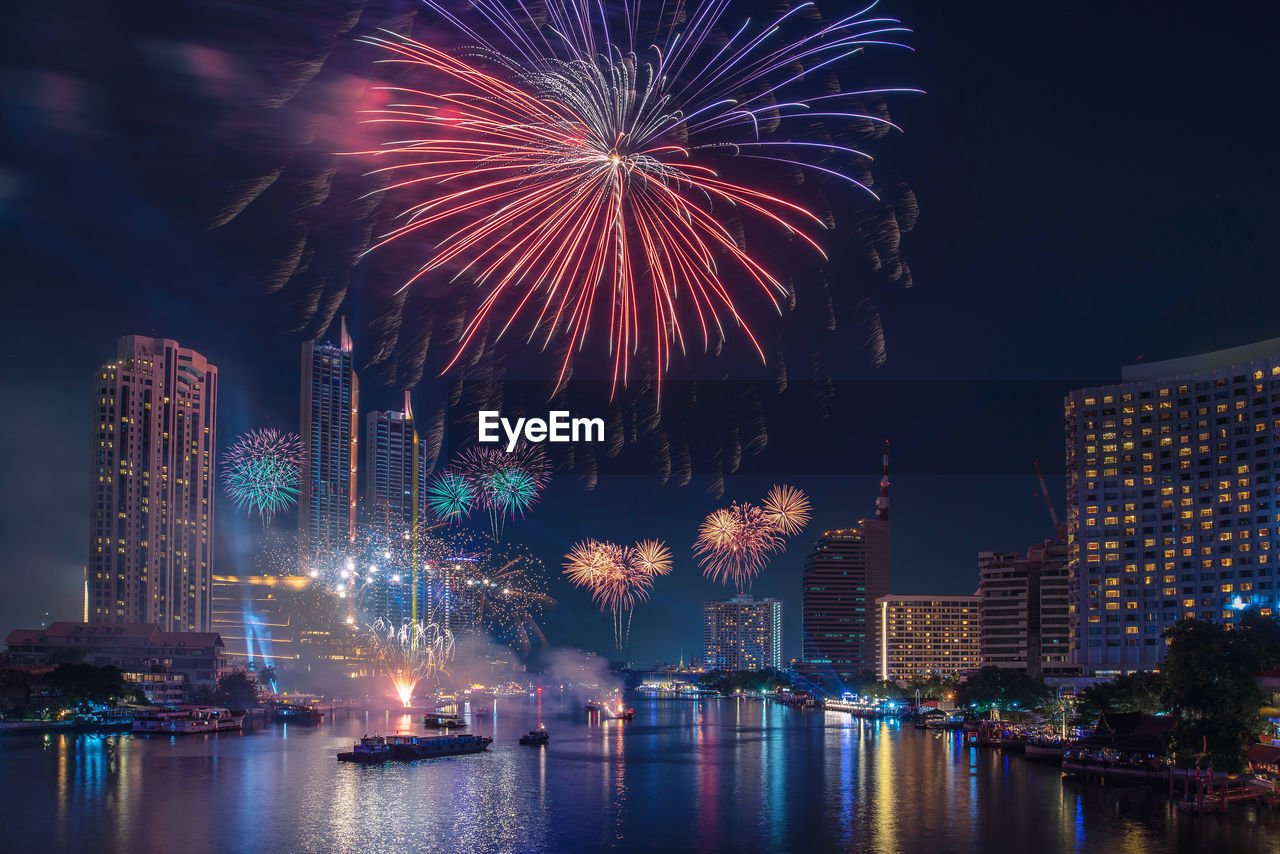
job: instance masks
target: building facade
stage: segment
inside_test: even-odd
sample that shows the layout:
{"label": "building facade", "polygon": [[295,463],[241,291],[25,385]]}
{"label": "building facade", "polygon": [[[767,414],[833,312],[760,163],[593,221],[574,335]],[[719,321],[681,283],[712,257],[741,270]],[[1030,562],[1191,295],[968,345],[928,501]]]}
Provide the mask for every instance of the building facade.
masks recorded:
{"label": "building facade", "polygon": [[219,676],[228,672],[229,665],[220,635],[208,632],[168,632],[156,623],[88,623],[54,622],[46,629],[17,629],[10,632],[6,641],[10,663],[20,667],[44,667],[52,664],[81,662],[97,666],[113,666],[121,670],[125,680],[144,690],[153,702],[174,701],[195,688],[215,688]]}
{"label": "building facade", "polygon": [[[365,501],[370,520],[378,524],[397,522],[411,523],[412,514],[414,424],[408,391],[403,410],[372,411],[366,415],[366,438]],[[419,466],[418,475],[420,519],[424,505],[429,469],[427,465],[425,445],[420,445],[418,452]]]}
{"label": "building facade", "polygon": [[803,654],[797,668],[811,678],[831,677],[846,682],[877,669],[877,650],[875,600],[890,593],[890,553],[888,443],[884,442],[883,467],[875,518],[862,520],[850,528],[824,532],[807,558],[803,569],[802,595]]}
{"label": "building facade", "polygon": [[308,577],[293,575],[231,576],[213,575],[213,629],[222,637],[226,657],[236,666],[251,670],[295,659],[298,654],[291,611],[287,605],[310,581]]}
{"label": "building facade", "polygon": [[1242,608],[1257,608],[1268,615],[1277,608],[1274,552],[1278,537],[1275,501],[1280,425],[1280,338],[1193,357],[1123,368],[1119,384],[1073,390],[1064,398],[1072,659],[1092,673],[1112,673],[1158,667],[1165,649],[1162,631],[1184,617],[1231,622]]}
{"label": "building facade", "polygon": [[890,595],[876,598],[877,624],[878,679],[900,681],[937,676],[952,678],[981,666],[979,639],[980,608],[978,595]]}
{"label": "building facade", "polygon": [[982,664],[1024,670],[1034,676],[1063,674],[1070,666],[1070,641],[1068,548],[1063,531],[1061,536],[1032,546],[1026,554],[979,552],[979,596],[981,600],[981,654]]}
{"label": "building facade", "polygon": [[704,656],[707,669],[725,671],[782,669],[782,616],[781,601],[773,599],[756,600],[750,594],[740,594],[725,602],[704,602]]}
{"label": "building facade", "polygon": [[215,496],[217,369],[197,352],[168,339],[128,336],[119,339],[116,359],[101,366],[95,381],[90,556],[86,574],[88,611],[92,621],[108,623],[155,623],[169,631],[205,631],[209,630]]}
{"label": "building facade", "polygon": [[299,503],[299,551],[304,562],[314,563],[328,554],[343,554],[355,536],[357,490],[358,378],[354,369],[353,346],[343,320],[339,347],[307,341],[302,348],[301,436],[304,450]]}

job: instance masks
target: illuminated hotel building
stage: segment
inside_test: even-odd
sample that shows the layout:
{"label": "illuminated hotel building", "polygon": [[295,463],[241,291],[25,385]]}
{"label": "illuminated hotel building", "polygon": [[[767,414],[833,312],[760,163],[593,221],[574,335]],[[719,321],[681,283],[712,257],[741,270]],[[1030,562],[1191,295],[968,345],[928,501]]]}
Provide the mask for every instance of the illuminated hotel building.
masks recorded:
{"label": "illuminated hotel building", "polygon": [[978,595],[891,595],[876,598],[877,620],[877,675],[880,680],[902,681],[936,675],[949,678],[981,667],[979,640],[980,605]]}
{"label": "illuminated hotel building", "polygon": [[128,336],[119,339],[116,359],[98,369],[95,392],[91,502],[91,552],[87,575],[90,619],[96,623],[155,623],[164,631],[208,631],[210,627],[215,474],[217,371],[203,356],[168,339]]}
{"label": "illuminated hotel building", "polygon": [[1064,675],[1070,667],[1070,641],[1068,548],[1064,536],[1033,545],[1026,554],[981,552],[978,556],[981,609],[981,653],[983,665],[1025,670],[1032,676]]}
{"label": "illuminated hotel building", "polygon": [[750,594],[738,594],[727,602],[704,602],[704,656],[707,669],[729,671],[775,669],[782,669],[782,616],[781,601],[773,599],[755,600]]}
{"label": "illuminated hotel building", "polygon": [[1165,648],[1161,633],[1180,619],[1189,617],[1231,623],[1241,609],[1255,607],[1270,615],[1276,607],[1274,544],[1278,536],[1276,451],[1280,444],[1280,338],[1252,345],[1175,360],[1125,367],[1119,384],[1075,390],[1065,398],[1067,484],[1073,660],[1092,672],[1130,671],[1158,666]]}
{"label": "illuminated hotel building", "polygon": [[356,494],[358,379],[354,369],[353,345],[343,320],[339,347],[307,341],[302,346],[302,387],[300,421],[304,453],[299,501],[299,550],[304,561],[313,561],[328,550],[345,550],[355,536]]}
{"label": "illuminated hotel building", "polygon": [[[380,523],[395,521],[411,522],[412,512],[413,456],[413,418],[409,398],[409,392],[405,392],[405,405],[402,411],[373,411],[366,415],[366,441],[365,498],[370,520]],[[419,506],[424,508],[428,470],[425,445],[419,444]]]}
{"label": "illuminated hotel building", "polygon": [[880,495],[876,504],[876,518],[860,521],[850,528],[825,532],[806,559],[803,572],[802,591],[803,656],[798,668],[812,677],[831,675],[846,682],[877,669],[877,650],[875,601],[890,592],[890,555],[888,445],[886,441]]}
{"label": "illuminated hotel building", "polygon": [[291,593],[305,588],[310,579],[304,576],[227,576],[215,575],[212,579],[212,625],[225,645],[225,655],[237,666],[252,669],[296,658],[297,654],[291,616],[285,604]]}

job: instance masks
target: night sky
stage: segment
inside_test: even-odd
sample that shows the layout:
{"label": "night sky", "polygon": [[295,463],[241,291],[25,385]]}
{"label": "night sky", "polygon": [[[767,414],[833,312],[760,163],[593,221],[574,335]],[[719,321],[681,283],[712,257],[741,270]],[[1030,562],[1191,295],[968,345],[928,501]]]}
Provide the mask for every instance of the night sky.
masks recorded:
{"label": "night sky", "polygon": [[[767,451],[727,482],[725,499],[760,499],[769,484],[783,478],[811,492],[816,521],[757,581],[753,592],[784,600],[786,657],[799,655],[800,566],[814,534],[872,514],[882,438],[893,440],[894,591],[972,593],[979,550],[1021,550],[1052,532],[1031,464],[1061,475],[1061,395],[1074,386],[1118,378],[1121,365],[1248,343],[1280,334],[1275,253],[1264,249],[1279,228],[1271,59],[1278,12],[1262,4],[1237,13],[1178,3],[973,3],[884,0],[880,9],[912,26],[915,54],[883,53],[867,61],[877,82],[923,88],[928,94],[890,99],[893,117],[907,132],[886,154],[920,199],[920,224],[903,242],[916,284],[880,299],[889,360],[880,370],[857,358],[839,368],[840,405],[827,423],[774,423]],[[46,2],[13,9],[0,86],[7,133],[0,137],[0,228],[7,351],[0,439],[0,629],[80,617],[81,569],[88,555],[91,380],[122,334],[155,334],[199,350],[219,366],[221,443],[254,425],[297,429],[300,341],[295,307],[266,291],[252,255],[207,226],[235,169],[194,157],[195,137],[217,126],[219,98],[238,98],[235,79],[218,76],[218,43],[204,28],[209,4],[102,4]],[[688,551],[697,523],[719,502],[699,479],[680,489],[634,473],[606,477],[589,493],[572,477],[557,479],[530,517],[507,528],[546,559],[551,574],[574,539],[666,537],[678,566],[634,617],[630,658],[647,662],[699,654],[702,601],[727,592],[700,579]],[[546,621],[551,642],[611,653],[611,627],[582,594],[552,578],[559,606]],[[220,504],[216,573],[244,571],[257,526]],[[261,31],[287,40],[294,3],[221,5],[245,19],[243,51]],[[396,405],[394,388],[363,383],[361,408]],[[1050,488],[1061,506],[1061,477]]]}

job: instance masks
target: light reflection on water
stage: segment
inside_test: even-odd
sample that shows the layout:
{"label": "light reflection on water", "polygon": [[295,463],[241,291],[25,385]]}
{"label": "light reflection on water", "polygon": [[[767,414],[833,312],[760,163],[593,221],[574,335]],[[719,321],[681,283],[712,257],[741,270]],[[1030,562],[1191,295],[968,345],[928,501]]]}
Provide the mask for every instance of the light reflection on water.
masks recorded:
{"label": "light reflection on water", "polygon": [[[1240,809],[1230,818],[1191,819],[1175,812],[1160,790],[1063,780],[1052,765],[964,746],[958,734],[929,732],[832,713],[805,712],[746,700],[696,701],[637,699],[635,722],[589,720],[579,705],[556,697],[537,705],[505,700],[500,713],[476,723],[496,740],[486,754],[380,767],[337,764],[334,754],[365,732],[422,731],[420,721],[397,710],[329,721],[319,727],[273,727],[244,734],[177,738],[61,736],[0,739],[0,796],[5,850],[59,851],[376,852],[493,852],[647,848],[758,851],[799,850],[1084,852],[1206,850],[1219,854],[1280,849],[1280,816]],[[519,746],[517,738],[544,721],[553,738],[545,749]]]}

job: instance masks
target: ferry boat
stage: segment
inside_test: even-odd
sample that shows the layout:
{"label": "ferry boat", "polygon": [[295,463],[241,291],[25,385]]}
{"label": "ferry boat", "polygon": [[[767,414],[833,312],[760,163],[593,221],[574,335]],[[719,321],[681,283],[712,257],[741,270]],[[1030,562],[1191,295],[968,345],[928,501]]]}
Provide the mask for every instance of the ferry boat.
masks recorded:
{"label": "ferry boat", "polygon": [[404,761],[483,752],[493,742],[492,738],[474,735],[454,735],[432,736],[396,735],[386,737],[386,742],[390,748],[394,759]]}
{"label": "ferry boat", "polygon": [[196,734],[241,730],[245,712],[235,713],[223,708],[211,707],[181,707],[174,709],[161,709],[136,712],[130,731],[137,734]]}
{"label": "ferry boat", "polygon": [[338,761],[356,762],[363,764],[382,764],[394,758],[392,748],[383,736],[365,736],[361,738],[360,742],[356,743],[351,751],[337,753]]}
{"label": "ferry boat", "polygon": [[541,746],[549,744],[549,734],[544,727],[538,729],[532,730],[519,738],[519,744],[524,745]]}
{"label": "ferry boat", "polygon": [[307,706],[282,702],[273,707],[274,721],[310,725],[318,725],[323,722],[324,712],[312,706]]}
{"label": "ferry boat", "polygon": [[1025,743],[1025,753],[1030,758],[1054,759],[1061,760],[1064,756],[1066,748],[1066,743],[1058,737],[1041,735],[1029,737]]}
{"label": "ferry boat", "polygon": [[424,724],[429,728],[445,729],[460,728],[467,727],[456,714],[452,714],[436,711],[424,715]]}

